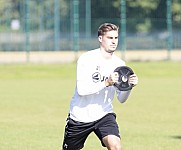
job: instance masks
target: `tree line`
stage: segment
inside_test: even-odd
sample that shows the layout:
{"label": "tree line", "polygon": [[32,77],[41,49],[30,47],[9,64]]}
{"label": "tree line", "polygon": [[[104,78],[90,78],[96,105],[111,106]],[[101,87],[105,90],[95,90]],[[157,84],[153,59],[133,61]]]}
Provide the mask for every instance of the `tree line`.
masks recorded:
{"label": "tree line", "polygon": [[[31,27],[35,29],[37,28],[42,29],[53,29],[54,25],[53,17],[55,12],[55,1],[58,1],[59,3],[60,24],[64,24],[66,26],[70,23],[71,18],[72,6],[73,0],[0,0],[0,18],[1,30],[5,29],[11,22],[11,20],[16,19],[20,20],[21,25],[24,26],[26,19],[27,19],[30,19]],[[160,30],[164,29],[166,25],[167,9],[167,0],[126,0],[126,7],[127,29],[130,31],[146,31],[159,29]],[[93,30],[97,20],[101,21],[102,20],[109,19],[117,20],[114,22],[119,22],[120,18],[121,7],[120,0],[92,0],[90,8],[91,8],[91,21]],[[174,27],[179,29],[181,22],[181,0],[171,0],[172,4],[171,3],[172,13],[172,20],[174,24]],[[86,0],[79,0],[79,15],[80,21],[85,18],[85,10]],[[29,12],[27,12],[27,4],[29,8]],[[27,17],[26,13],[29,13],[29,18]]]}

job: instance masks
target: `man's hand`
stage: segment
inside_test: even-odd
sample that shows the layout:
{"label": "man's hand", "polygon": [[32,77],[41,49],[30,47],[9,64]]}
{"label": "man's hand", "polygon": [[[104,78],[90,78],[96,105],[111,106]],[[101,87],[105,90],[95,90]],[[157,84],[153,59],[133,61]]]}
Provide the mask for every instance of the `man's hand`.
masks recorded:
{"label": "man's hand", "polygon": [[134,75],[130,75],[129,80],[129,84],[132,84],[133,86],[133,87],[137,85],[138,83],[138,78],[136,74],[132,74]]}
{"label": "man's hand", "polygon": [[120,75],[116,72],[114,72],[114,74],[113,72],[105,82],[105,84],[108,88],[108,86],[112,86],[114,83],[118,82],[119,76]]}

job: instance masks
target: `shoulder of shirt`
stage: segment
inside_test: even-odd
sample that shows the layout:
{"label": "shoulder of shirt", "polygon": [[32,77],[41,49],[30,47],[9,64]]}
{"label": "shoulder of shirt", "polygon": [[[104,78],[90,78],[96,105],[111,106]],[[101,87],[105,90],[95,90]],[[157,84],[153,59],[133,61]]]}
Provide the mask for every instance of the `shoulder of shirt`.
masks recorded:
{"label": "shoulder of shirt", "polygon": [[78,61],[82,60],[86,60],[93,57],[93,56],[97,56],[98,52],[99,54],[99,49],[93,49],[95,50],[90,50],[80,55],[80,58],[79,56]]}
{"label": "shoulder of shirt", "polygon": [[[91,62],[93,57],[95,59],[98,55],[99,57],[100,51],[99,49],[93,49],[95,50],[91,50],[86,52],[82,54],[81,55],[78,60],[79,63],[79,61],[83,61],[83,62],[91,60]],[[112,58],[113,56],[113,61],[117,64],[121,65],[119,66],[124,66],[125,65],[125,61],[121,59],[121,58],[114,54],[113,54]]]}
{"label": "shoulder of shirt", "polygon": [[117,62],[117,64],[124,65],[125,65],[125,61],[121,59],[121,58],[114,54],[113,55],[113,60]]}

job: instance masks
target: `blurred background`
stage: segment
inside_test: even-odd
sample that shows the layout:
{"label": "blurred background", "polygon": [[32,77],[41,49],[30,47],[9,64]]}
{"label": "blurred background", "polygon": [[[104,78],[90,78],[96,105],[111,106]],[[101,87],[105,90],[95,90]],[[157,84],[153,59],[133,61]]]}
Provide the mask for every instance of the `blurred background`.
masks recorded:
{"label": "blurred background", "polygon": [[[162,59],[172,59],[172,52],[177,51],[175,57],[180,61],[181,41],[181,0],[91,0],[13,0],[0,0],[0,54],[1,62],[10,62],[17,61],[22,59],[22,62],[33,61],[33,58],[40,62],[46,59],[45,54],[47,54],[47,57],[58,61],[58,58],[53,58],[54,57],[63,56],[59,58],[70,61],[75,58],[75,52],[85,51],[96,48],[98,47],[97,34],[97,30],[100,25],[105,22],[109,22],[117,24],[120,28],[120,37],[118,50],[122,51],[121,55],[125,60],[131,51],[134,55],[144,54],[144,56],[140,56],[132,59],[138,60],[147,55],[147,57],[152,54],[163,56]],[[68,58],[71,57],[65,52],[73,52],[72,59]],[[159,51],[158,55],[154,51]],[[133,52],[139,51],[139,53],[135,53]],[[21,56],[22,52],[24,55]]]}

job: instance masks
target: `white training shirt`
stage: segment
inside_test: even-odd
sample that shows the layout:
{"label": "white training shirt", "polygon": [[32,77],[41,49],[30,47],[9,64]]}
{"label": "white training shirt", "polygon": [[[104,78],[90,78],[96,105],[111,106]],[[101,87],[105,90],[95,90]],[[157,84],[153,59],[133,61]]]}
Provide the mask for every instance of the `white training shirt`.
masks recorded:
{"label": "white training shirt", "polygon": [[117,97],[120,102],[125,102],[128,97],[130,93],[130,91],[119,91],[113,86],[106,87],[105,85],[105,81],[116,68],[120,66],[124,66],[125,62],[120,59],[120,58],[113,54],[112,58],[110,59],[105,59],[101,54],[100,49],[96,49],[87,52],[81,55],[77,62],[77,79],[75,91],[71,101],[69,115],[70,113],[70,118],[76,121],[83,122],[92,122],[97,120],[101,118],[107,114],[113,112],[113,109],[112,102],[114,98],[115,91],[117,91]]}

